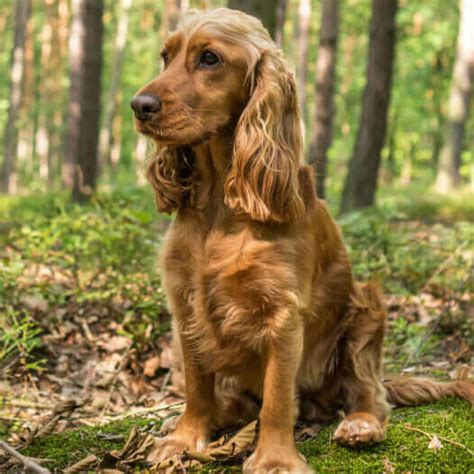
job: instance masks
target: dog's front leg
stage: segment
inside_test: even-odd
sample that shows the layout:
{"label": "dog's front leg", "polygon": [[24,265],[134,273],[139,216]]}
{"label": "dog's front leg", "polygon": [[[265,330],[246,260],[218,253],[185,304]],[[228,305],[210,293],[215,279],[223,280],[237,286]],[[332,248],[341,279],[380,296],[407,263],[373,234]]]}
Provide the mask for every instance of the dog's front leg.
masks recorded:
{"label": "dog's front leg", "polygon": [[[282,472],[289,473],[304,473],[311,472],[303,457],[297,450],[294,439],[294,427],[296,411],[296,377],[301,358],[303,346],[303,329],[302,322],[297,314],[278,315],[278,330],[274,331],[268,342],[266,349],[266,359],[263,392],[263,403],[260,415],[260,432],[256,449],[252,456],[244,463],[244,473],[252,473]],[[282,318],[286,318],[282,327]]]}
{"label": "dog's front leg", "polygon": [[164,460],[174,454],[185,450],[192,451],[203,451],[209,441],[214,402],[214,376],[204,374],[198,363],[191,354],[190,343],[184,335],[179,335],[182,352],[185,376],[186,406],[184,413],[179,420],[174,432],[167,436],[156,440],[153,451],[147,459],[152,463]]}

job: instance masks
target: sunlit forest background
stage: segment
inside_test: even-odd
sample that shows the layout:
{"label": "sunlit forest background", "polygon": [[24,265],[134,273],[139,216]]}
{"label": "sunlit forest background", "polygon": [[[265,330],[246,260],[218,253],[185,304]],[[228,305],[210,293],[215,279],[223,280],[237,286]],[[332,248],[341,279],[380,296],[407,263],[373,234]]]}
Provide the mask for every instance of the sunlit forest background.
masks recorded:
{"label": "sunlit forest background", "polygon": [[[71,110],[71,72],[77,52],[73,19],[73,6],[69,0],[31,0],[27,5],[28,10],[21,26],[16,24],[15,13],[21,1],[3,0],[0,6],[0,30],[2,37],[0,53],[1,86],[0,93],[0,127],[3,131],[0,145],[5,154],[11,97],[10,76],[15,28],[24,28],[19,101],[13,126],[18,135],[8,189],[10,194],[29,194],[37,192],[65,191],[69,179],[67,168],[71,158],[68,154],[68,122]],[[396,19],[397,37],[388,122],[378,181],[379,188],[427,188],[434,184],[439,173],[444,127],[449,117],[449,96],[457,50],[456,45],[460,19],[459,3],[455,0],[411,1],[401,0]],[[94,52],[102,54],[98,159],[98,186],[100,190],[143,184],[142,165],[153,148],[135,133],[129,103],[135,92],[161,71],[160,53],[166,33],[175,23],[179,8],[223,6],[224,1],[185,2],[179,7],[168,1],[125,0],[104,1],[102,46],[96,44]],[[335,114],[327,177],[328,197],[336,206],[339,200],[357,135],[366,77],[371,9],[370,1],[344,0],[340,8],[334,102]],[[307,149],[311,143],[315,104],[315,79],[322,11],[321,2],[290,0],[287,5],[280,40],[289,62],[297,75],[306,131]],[[464,138],[459,160],[459,179],[455,179],[456,188],[474,186],[474,127],[471,106],[470,116],[466,116]]]}
{"label": "sunlit forest background", "polygon": [[[171,217],[157,213],[143,172],[146,161],[154,153],[153,144],[135,132],[130,102],[137,90],[155,77],[162,68],[160,54],[165,38],[188,9],[228,6],[255,14],[268,27],[296,76],[305,136],[305,161],[314,166],[319,196],[326,199],[341,227],[358,280],[378,279],[385,292],[389,316],[385,371],[419,373],[450,379],[471,377],[474,340],[472,320],[474,205],[474,0],[161,0],[0,0],[0,436],[29,456],[49,460],[51,468],[62,468],[98,449],[115,449],[131,429],[130,419],[149,430],[149,416],[183,400],[170,383],[170,318],[155,261]],[[350,459],[356,467],[388,471],[383,457],[389,456],[400,472],[417,470],[408,456],[411,449],[400,449],[396,440],[387,453],[375,450]],[[466,473],[466,451],[449,443],[438,453],[425,449],[419,462]],[[462,406],[438,405],[439,425],[427,417],[425,429],[454,437],[447,429],[468,416]],[[320,444],[327,455],[310,462],[314,469],[342,472],[340,450]],[[106,425],[115,442],[89,430],[79,443],[76,430],[120,422],[126,416],[127,425]],[[455,439],[464,445],[473,432],[459,426]],[[10,467],[13,460],[0,454],[0,472]],[[400,424],[400,444],[411,447]],[[59,436],[71,432],[71,446]]]}

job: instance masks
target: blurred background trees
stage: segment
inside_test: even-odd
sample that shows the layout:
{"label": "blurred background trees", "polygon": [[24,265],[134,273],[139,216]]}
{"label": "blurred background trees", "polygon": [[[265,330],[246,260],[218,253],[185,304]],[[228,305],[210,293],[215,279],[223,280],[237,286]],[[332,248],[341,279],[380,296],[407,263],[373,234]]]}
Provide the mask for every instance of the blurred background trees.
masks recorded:
{"label": "blurred background trees", "polygon": [[128,103],[138,88],[153,78],[160,70],[159,52],[168,31],[174,28],[180,14],[193,7],[231,6],[259,16],[283,50],[296,74],[306,138],[306,160],[315,167],[318,193],[343,211],[374,205],[376,192],[413,186],[445,192],[460,187],[472,187],[474,179],[474,124],[471,92],[474,66],[474,0],[399,0],[397,10],[395,0],[364,2],[356,0],[275,0],[264,2],[253,0],[168,0],[161,2],[142,0],[21,0],[0,3],[0,69],[9,73],[0,76],[0,151],[0,190],[7,194],[70,190],[76,200],[85,198],[98,186],[104,190],[143,183],[141,168],[154,147],[135,133]]}

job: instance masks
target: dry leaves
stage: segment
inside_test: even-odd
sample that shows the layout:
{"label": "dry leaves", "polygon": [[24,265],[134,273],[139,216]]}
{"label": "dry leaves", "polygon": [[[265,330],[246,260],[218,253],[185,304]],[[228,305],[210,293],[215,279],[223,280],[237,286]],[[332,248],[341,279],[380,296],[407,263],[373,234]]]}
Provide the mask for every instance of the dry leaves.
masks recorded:
{"label": "dry leaves", "polygon": [[229,460],[246,453],[247,449],[254,443],[256,437],[257,421],[253,421],[244,427],[232,436],[224,435],[217,440],[209,444],[204,452],[183,451],[182,453],[176,454],[160,462],[152,467],[152,472],[164,472],[168,474],[176,472],[183,472],[183,469],[199,469],[209,463],[219,460]]}
{"label": "dry leaves", "polygon": [[116,450],[105,453],[99,457],[95,455],[90,455],[65,469],[65,474],[73,474],[90,470],[110,473],[115,472],[127,472],[137,467],[149,467],[151,473],[163,473],[168,474],[201,468],[205,465],[218,460],[225,461],[233,459],[237,456],[245,454],[248,449],[255,442],[257,422],[253,421],[232,436],[223,435],[216,441],[209,444],[205,451],[201,453],[188,451],[176,454],[150,467],[147,458],[154,444],[154,437],[149,433],[141,433],[138,429],[133,428],[124,446],[120,451]]}

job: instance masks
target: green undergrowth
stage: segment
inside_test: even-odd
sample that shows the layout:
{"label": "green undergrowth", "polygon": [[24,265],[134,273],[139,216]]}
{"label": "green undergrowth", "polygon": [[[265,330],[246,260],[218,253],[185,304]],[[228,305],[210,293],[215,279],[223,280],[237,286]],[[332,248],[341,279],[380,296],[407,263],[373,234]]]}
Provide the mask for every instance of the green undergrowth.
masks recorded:
{"label": "green undergrowth", "polygon": [[[470,454],[474,449],[474,421],[471,407],[464,401],[450,399],[422,407],[398,409],[394,410],[391,417],[386,440],[379,445],[358,449],[348,449],[333,443],[330,438],[336,424],[324,427],[314,440],[305,443],[300,447],[314,471],[322,473],[340,473],[344,472],[365,473],[399,472],[424,473],[463,473],[474,472],[474,457]],[[52,435],[40,440],[22,452],[29,456],[53,460],[47,467],[59,469],[79,460],[92,453],[98,456],[107,451],[121,448],[132,426],[137,426],[143,429],[150,427],[150,419],[137,418],[113,423],[102,427],[88,427]],[[430,435],[438,436],[443,446],[437,450],[429,449],[430,438],[426,435],[409,430],[407,426],[421,430]],[[107,435],[122,435],[121,439],[114,441],[106,441]],[[208,472],[223,472],[223,466],[214,465]],[[235,467],[225,467],[225,471],[235,471]],[[442,439],[448,438],[454,445]]]}

